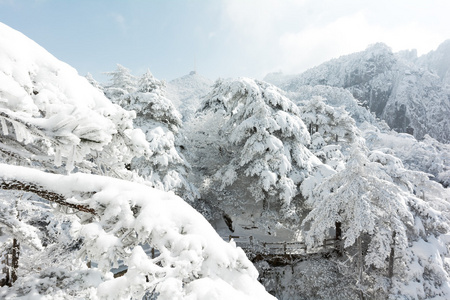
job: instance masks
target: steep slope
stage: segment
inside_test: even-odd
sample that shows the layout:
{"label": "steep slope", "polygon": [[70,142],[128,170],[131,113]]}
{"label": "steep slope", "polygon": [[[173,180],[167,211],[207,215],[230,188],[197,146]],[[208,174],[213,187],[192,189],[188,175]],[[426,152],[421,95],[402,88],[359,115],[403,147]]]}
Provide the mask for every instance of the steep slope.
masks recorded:
{"label": "steep slope", "polygon": [[[356,99],[360,101],[380,118],[386,121],[391,128],[399,132],[411,133],[417,138],[421,139],[427,134],[443,142],[450,142],[450,121],[448,117],[450,113],[449,89],[445,89],[440,77],[415,63],[413,58],[414,54],[408,56],[404,53],[394,54],[385,44],[376,44],[369,47],[364,51],[334,59],[311,69],[293,78],[286,77],[282,84],[278,83],[282,88],[288,91],[297,91],[304,85],[325,85],[344,88],[350,91]],[[430,63],[430,66],[439,65],[439,63]],[[437,72],[444,73],[440,68]],[[271,76],[266,79],[271,80]]]}
{"label": "steep slope", "polygon": [[360,124],[364,122],[368,122],[372,124],[376,124],[380,125],[378,121],[373,114],[364,107],[361,104],[348,90],[341,88],[329,86],[318,85],[314,86],[307,85],[298,87],[297,92],[290,92],[287,94],[288,98],[295,102],[296,104],[301,105],[303,102],[308,101],[315,96],[319,96],[324,98],[327,104],[334,107],[344,107],[346,111],[350,114],[357,124]]}
{"label": "steep slope", "polygon": [[213,81],[193,71],[191,73],[182,77],[173,80],[168,83],[166,91],[167,98],[171,100],[179,111],[183,116],[183,120],[187,120],[192,117],[196,110],[200,108],[201,98],[207,94],[212,89]]}
{"label": "steep slope", "polygon": [[2,132],[0,143],[0,159],[5,162],[12,163],[28,164],[48,169],[53,169],[63,165],[69,173],[76,166],[78,170],[124,177],[127,173],[125,166],[133,156],[143,152],[148,146],[141,131],[133,129],[132,122],[135,114],[112,104],[98,89],[91,86],[86,79],[78,75],[76,70],[57,59],[33,41],[20,33],[0,23],[0,117]]}
{"label": "steep slope", "polygon": [[443,84],[446,89],[450,89],[450,39],[444,42],[434,51],[422,56],[417,59],[417,64],[425,68],[439,76]]}
{"label": "steep slope", "polygon": [[401,159],[403,163],[408,169],[425,172],[433,175],[435,180],[447,187],[450,183],[450,166],[446,162],[450,161],[450,145],[438,141],[426,134],[420,141],[408,134],[400,133],[390,130],[386,123],[375,117],[373,113],[361,106],[358,100],[356,100],[348,90],[341,88],[320,85],[314,86],[305,85],[298,88],[297,92],[291,92],[287,93],[288,98],[301,107],[305,103],[317,95],[324,98],[325,103],[335,108],[343,107],[355,121],[357,126],[361,130],[366,141],[366,145],[372,150],[382,150],[389,149],[388,151]]}

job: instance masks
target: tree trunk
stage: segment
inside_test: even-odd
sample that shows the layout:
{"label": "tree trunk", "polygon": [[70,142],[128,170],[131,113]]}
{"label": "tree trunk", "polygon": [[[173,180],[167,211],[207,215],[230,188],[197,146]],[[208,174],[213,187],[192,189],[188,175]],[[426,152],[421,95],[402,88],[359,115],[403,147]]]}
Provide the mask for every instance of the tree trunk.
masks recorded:
{"label": "tree trunk", "polygon": [[362,248],[361,235],[357,238],[358,258],[358,263],[357,263],[359,286],[359,298],[360,300],[364,300],[364,297],[362,289],[363,283],[363,265]]}
{"label": "tree trunk", "polygon": [[19,265],[20,244],[17,239],[13,239],[12,247],[8,249],[6,253],[3,261],[4,267],[2,271],[6,276],[0,281],[0,286],[7,286],[11,287],[12,285],[18,278],[17,273]]}
{"label": "tree trunk", "polygon": [[395,230],[392,234],[392,238],[393,242],[392,242],[390,254],[389,259],[388,276],[391,280],[393,276],[394,265],[395,247],[395,240],[396,234]]}
{"label": "tree trunk", "polygon": [[11,284],[12,284],[16,281],[18,277],[17,275],[19,264],[20,247],[20,243],[16,240],[18,239],[13,239],[12,255],[11,266]]}
{"label": "tree trunk", "polygon": [[6,285],[10,286],[10,273],[9,264],[10,266],[9,259],[9,251],[7,251],[4,256],[4,258],[2,261],[2,263],[4,266],[2,270],[3,275],[4,273],[4,277],[0,282],[0,287],[2,287]]}

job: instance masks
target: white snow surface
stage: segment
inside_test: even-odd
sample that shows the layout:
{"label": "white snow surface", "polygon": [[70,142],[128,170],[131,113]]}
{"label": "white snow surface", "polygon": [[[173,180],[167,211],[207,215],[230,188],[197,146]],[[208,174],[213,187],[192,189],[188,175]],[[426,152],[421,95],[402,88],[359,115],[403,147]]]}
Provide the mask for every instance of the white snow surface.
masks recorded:
{"label": "white snow surface", "polygon": [[[78,75],[75,69],[57,59],[36,43],[19,32],[12,29],[0,22],[0,57],[2,90],[0,94],[0,102],[12,110],[16,107],[22,107],[25,103],[29,113],[35,115],[39,113],[40,105],[52,106],[59,110],[62,102],[79,108],[84,107],[88,109],[97,110],[101,113],[106,113],[111,104],[100,92],[90,88],[86,79]],[[39,93],[33,102],[32,96],[33,90]]]}
{"label": "white snow surface", "polygon": [[[98,262],[98,268],[107,274],[111,265],[121,259],[128,265],[128,271],[124,276],[114,279],[109,277],[97,287],[97,297],[101,299],[125,299],[142,297],[146,290],[156,289],[160,299],[273,299],[257,280],[258,273],[241,248],[237,248],[234,242],[226,243],[200,214],[180,198],[173,194],[150,188],[144,185],[107,177],[80,173],[68,175],[49,174],[38,170],[22,167],[0,164],[0,178],[5,181],[16,180],[37,184],[44,189],[66,196],[70,202],[84,205],[94,209],[98,215],[92,221],[79,223],[74,233],[76,237],[83,237],[85,242],[81,250],[90,260]],[[146,255],[141,245],[147,243],[160,251],[160,255],[153,259]],[[119,236],[123,231],[137,235],[135,241],[125,247],[127,236]],[[147,274],[150,282],[145,282]]]}
{"label": "white snow surface", "polygon": [[42,155],[53,156],[57,167],[64,162],[67,170],[72,171],[74,163],[81,162],[89,154],[96,151],[105,151],[105,146],[115,141],[123,147],[113,156],[115,161],[109,161],[109,168],[118,165],[124,165],[130,158],[132,152],[142,153],[148,146],[138,129],[133,129],[132,120],[135,116],[135,112],[129,112],[110,102],[99,89],[94,88],[84,77],[78,75],[77,71],[65,63],[60,61],[36,43],[19,32],[5,25],[0,22],[0,118],[3,135],[15,140],[24,145],[40,142]]}

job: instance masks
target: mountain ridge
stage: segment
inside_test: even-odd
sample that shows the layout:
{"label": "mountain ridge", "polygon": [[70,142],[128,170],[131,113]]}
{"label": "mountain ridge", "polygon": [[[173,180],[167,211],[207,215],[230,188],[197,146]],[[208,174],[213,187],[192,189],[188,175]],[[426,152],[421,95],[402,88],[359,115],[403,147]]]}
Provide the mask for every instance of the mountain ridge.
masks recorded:
{"label": "mountain ridge", "polygon": [[[450,83],[450,46],[450,42],[446,41],[435,51],[418,58],[414,51],[403,51],[395,54],[389,47],[382,43],[373,44],[365,50],[336,58],[308,70],[298,75],[291,76],[271,74],[265,77],[265,80],[277,85],[286,91],[297,92],[301,86],[312,85],[310,86],[323,85],[344,88],[378,117],[386,121],[389,126],[396,131],[413,134],[416,138],[421,139],[427,134],[442,142],[450,142],[450,122],[447,118],[450,114],[450,90],[447,77]],[[444,67],[437,69],[436,65]]]}

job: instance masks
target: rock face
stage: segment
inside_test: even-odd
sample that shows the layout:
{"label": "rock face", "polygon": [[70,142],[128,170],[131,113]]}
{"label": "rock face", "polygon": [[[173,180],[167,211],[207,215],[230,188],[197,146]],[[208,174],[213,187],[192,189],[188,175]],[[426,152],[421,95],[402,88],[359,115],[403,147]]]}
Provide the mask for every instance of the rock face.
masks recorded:
{"label": "rock face", "polygon": [[429,53],[420,57],[417,61],[419,65],[426,68],[437,75],[441,79],[444,86],[447,90],[450,89],[450,39],[442,43],[436,50]]}
{"label": "rock face", "polygon": [[416,138],[422,139],[426,133],[442,142],[450,142],[450,41],[446,41],[437,50],[418,58],[415,51],[404,51],[394,54],[389,47],[380,43],[370,46],[364,51],[334,59],[294,77],[285,77],[281,80],[272,74],[265,79],[276,84],[285,90],[296,92],[303,86],[327,85],[347,89],[357,99],[379,118],[384,119],[391,128],[397,131],[413,134]]}

